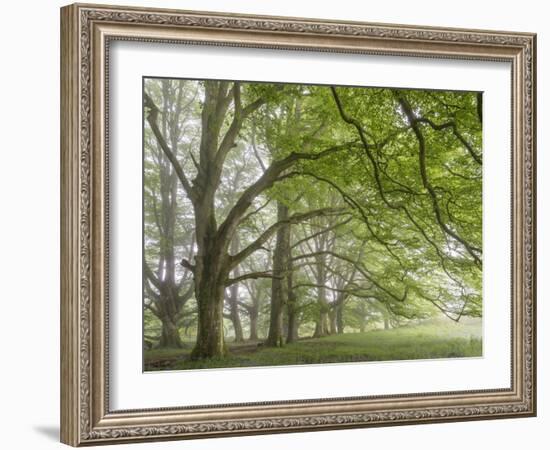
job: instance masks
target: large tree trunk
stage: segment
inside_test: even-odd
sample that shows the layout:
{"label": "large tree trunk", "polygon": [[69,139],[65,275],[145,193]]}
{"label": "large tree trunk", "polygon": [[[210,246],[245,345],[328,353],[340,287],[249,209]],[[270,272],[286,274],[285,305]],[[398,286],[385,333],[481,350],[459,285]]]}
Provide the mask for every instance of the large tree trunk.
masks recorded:
{"label": "large tree trunk", "polygon": [[219,281],[219,277],[215,274],[207,273],[203,273],[201,277],[201,281],[198,285],[196,292],[198,307],[198,318],[197,341],[191,355],[192,359],[199,359],[217,357],[223,357],[226,353],[223,329],[223,315],[224,283]]}
{"label": "large tree trunk", "polygon": [[[271,301],[270,322],[268,336],[266,340],[266,345],[275,347],[279,347],[283,346],[283,317],[284,309],[288,294],[287,289],[286,273],[288,266],[288,259],[290,243],[290,225],[282,225],[277,231],[276,242],[273,257],[273,272]],[[288,207],[278,201],[277,208],[277,222],[288,220],[289,214]]]}
{"label": "large tree trunk", "polygon": [[194,268],[195,292],[198,307],[197,342],[191,355],[192,359],[198,359],[218,357],[223,357],[226,353],[226,348],[224,340],[223,319],[223,312],[225,285],[229,271],[227,265],[226,248],[216,240],[216,224],[214,214],[213,201],[209,206],[202,209],[197,208],[196,221],[197,249],[196,263]]}
{"label": "large tree trunk", "polygon": [[194,184],[194,190],[189,190],[188,195],[192,196],[195,215],[195,227],[197,248],[196,263],[194,269],[195,292],[198,308],[197,341],[191,357],[195,359],[222,357],[227,353],[224,340],[223,315],[225,284],[229,271],[227,265],[227,251],[229,242],[220,242],[215,214],[215,196],[220,177],[221,167],[216,166],[215,161],[219,146],[220,131],[228,104],[223,100],[228,86],[222,82],[205,82],[205,97],[201,116],[200,169]]}

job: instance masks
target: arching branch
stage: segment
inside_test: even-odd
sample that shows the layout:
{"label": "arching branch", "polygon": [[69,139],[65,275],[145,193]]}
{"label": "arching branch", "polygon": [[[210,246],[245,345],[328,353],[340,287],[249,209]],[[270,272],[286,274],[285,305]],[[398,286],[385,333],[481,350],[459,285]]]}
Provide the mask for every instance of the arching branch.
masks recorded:
{"label": "arching branch", "polygon": [[458,130],[457,126],[455,121],[451,121],[441,124],[436,124],[431,120],[423,117],[415,118],[416,123],[424,123],[429,125],[432,129],[437,130],[442,130],[450,128],[455,136],[467,150],[471,156],[478,164],[482,165],[482,158],[475,151],[472,146],[462,135]]}
{"label": "arching branch", "polygon": [[230,278],[226,280],[225,285],[228,286],[250,279],[268,278],[275,279],[283,279],[283,276],[278,276],[274,275],[271,271],[265,271],[261,272],[253,272],[244,274],[234,278]]}
{"label": "arching branch", "polygon": [[273,186],[278,180],[279,175],[298,161],[304,160],[313,161],[324,158],[349,148],[352,143],[346,143],[344,144],[331,147],[317,153],[309,153],[293,152],[283,159],[273,162],[262,175],[251,185],[244,191],[228,214],[225,220],[220,226],[218,235],[221,241],[225,241],[233,233],[235,228],[254,200],[260,193]]}
{"label": "arching branch", "polygon": [[230,257],[230,266],[234,267],[251,254],[262,247],[263,244],[282,226],[286,224],[292,224],[301,222],[313,217],[325,215],[329,215],[342,212],[344,208],[324,208],[302,213],[298,213],[291,216],[287,220],[282,220],[273,224],[269,227],[253,242],[238,253]]}
{"label": "arching branch", "polygon": [[144,106],[150,109],[146,117],[146,118],[156,139],[164,153],[172,165],[187,195],[192,202],[196,201],[196,196],[188,179],[187,178],[181,165],[166,141],[157,123],[159,110],[155,103],[148,94],[144,91]]}
{"label": "arching branch", "polygon": [[398,100],[402,108],[410,123],[419,145],[419,159],[420,173],[423,185],[430,195],[436,220],[443,232],[450,236],[463,245],[474,260],[477,265],[481,267],[481,260],[480,258],[481,250],[467,242],[462,236],[450,229],[443,219],[435,190],[428,177],[426,166],[426,145],[424,136],[418,124],[418,120],[415,116],[409,103],[403,96],[398,96]]}
{"label": "arching branch", "polygon": [[347,262],[352,265],[356,267],[359,272],[364,277],[380,290],[388,295],[395,300],[401,302],[405,301],[407,297],[408,293],[408,288],[406,285],[403,295],[399,296],[393,293],[378,282],[373,277],[364,266],[361,265],[356,261],[346,256],[337,253],[332,251],[320,251],[307,254],[297,256],[291,259],[295,261],[307,258],[314,257],[318,255],[330,255],[336,258]]}

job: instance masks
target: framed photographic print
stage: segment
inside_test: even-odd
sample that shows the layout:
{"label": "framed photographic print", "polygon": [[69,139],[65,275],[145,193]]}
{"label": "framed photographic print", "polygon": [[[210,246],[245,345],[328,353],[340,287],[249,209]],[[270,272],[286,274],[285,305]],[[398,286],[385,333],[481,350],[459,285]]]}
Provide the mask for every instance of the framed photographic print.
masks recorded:
{"label": "framed photographic print", "polygon": [[75,4],[61,9],[62,319],[61,440],[70,445],[98,444],[528,416],[536,414],[535,287],[535,68],[536,36],[528,33],[456,29]]}

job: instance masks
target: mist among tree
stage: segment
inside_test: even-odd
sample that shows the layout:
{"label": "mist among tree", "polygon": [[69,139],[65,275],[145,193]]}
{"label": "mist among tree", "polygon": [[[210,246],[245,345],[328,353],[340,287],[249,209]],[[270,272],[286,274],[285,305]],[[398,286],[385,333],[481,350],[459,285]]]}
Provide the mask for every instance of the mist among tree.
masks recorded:
{"label": "mist among tree", "polygon": [[482,274],[482,98],[481,93],[222,81],[145,78],[144,83],[143,289],[145,365],[148,370],[452,357],[481,356]]}

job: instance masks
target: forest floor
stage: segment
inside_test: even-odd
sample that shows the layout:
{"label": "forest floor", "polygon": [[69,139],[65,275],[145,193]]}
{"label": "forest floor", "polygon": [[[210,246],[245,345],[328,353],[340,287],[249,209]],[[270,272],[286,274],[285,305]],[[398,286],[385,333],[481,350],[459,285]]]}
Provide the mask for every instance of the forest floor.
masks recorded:
{"label": "forest floor", "polygon": [[361,333],[350,333],[319,338],[303,338],[294,343],[288,344],[281,348],[266,348],[258,342],[228,343],[228,354],[225,358],[197,361],[192,361],[188,358],[193,345],[190,341],[184,349],[154,349],[144,351],[144,363],[146,371],[265,366],[354,362],[367,361],[388,361],[445,358],[474,357],[482,356],[481,321],[464,324],[428,324],[402,327],[386,330],[374,330]]}

